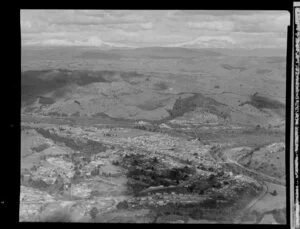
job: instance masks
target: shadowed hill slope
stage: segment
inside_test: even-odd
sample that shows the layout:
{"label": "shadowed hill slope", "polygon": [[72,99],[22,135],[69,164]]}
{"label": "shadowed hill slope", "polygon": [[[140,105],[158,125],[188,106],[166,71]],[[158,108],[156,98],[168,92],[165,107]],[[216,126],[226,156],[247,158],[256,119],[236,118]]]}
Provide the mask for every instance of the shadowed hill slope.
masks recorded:
{"label": "shadowed hill slope", "polygon": [[90,84],[96,82],[111,82],[104,78],[104,76],[115,74],[112,72],[105,71],[103,72],[77,71],[59,70],[40,70],[42,71],[36,70],[38,71],[28,71],[22,72],[21,77],[21,93],[22,103],[30,99],[39,97],[44,94],[60,89],[71,84],[76,84],[82,86]]}

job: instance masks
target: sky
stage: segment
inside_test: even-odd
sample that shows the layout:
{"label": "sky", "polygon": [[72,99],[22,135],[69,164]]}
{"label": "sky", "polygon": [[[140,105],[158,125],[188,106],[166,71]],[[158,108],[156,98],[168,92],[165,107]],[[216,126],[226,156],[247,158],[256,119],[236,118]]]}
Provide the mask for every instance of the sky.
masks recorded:
{"label": "sky", "polygon": [[244,48],[248,49],[261,48],[286,48],[287,28],[290,16],[287,11],[237,11],[177,10],[20,10],[21,41],[23,46],[29,45],[42,46],[84,46],[107,47],[149,47],[153,46],[176,47],[203,48]]}

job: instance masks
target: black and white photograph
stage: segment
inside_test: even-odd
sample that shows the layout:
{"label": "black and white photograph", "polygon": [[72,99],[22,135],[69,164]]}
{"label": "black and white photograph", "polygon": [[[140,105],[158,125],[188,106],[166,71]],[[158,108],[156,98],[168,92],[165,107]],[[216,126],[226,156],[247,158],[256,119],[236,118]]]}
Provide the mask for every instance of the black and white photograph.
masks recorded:
{"label": "black and white photograph", "polygon": [[154,224],[275,224],[286,225],[288,221],[287,178],[286,138],[287,102],[287,37],[291,14],[286,10],[148,10],[20,9],[21,62],[21,117],[19,222],[115,223]]}

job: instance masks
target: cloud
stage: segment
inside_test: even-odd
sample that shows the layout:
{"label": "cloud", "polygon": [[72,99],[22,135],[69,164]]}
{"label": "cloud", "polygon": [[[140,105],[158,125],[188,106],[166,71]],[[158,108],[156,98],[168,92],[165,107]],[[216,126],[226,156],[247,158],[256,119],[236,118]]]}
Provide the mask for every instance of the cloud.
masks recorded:
{"label": "cloud", "polygon": [[55,45],[62,46],[60,45],[66,46],[66,45],[68,46],[73,44],[73,42],[71,42],[66,39],[49,39],[45,40],[33,40],[26,42],[26,45]]}
{"label": "cloud", "polygon": [[133,49],[133,46],[121,44],[117,43],[105,42],[101,39],[99,37],[93,36],[91,37],[86,38],[88,39],[80,40],[75,39],[73,40],[61,38],[47,39],[39,39],[33,40],[26,42],[26,45],[30,45],[47,46],[89,46],[103,48],[123,47],[132,47]]}
{"label": "cloud", "polygon": [[228,36],[202,36],[200,37],[196,37],[198,38],[189,41],[173,44],[167,45],[170,47],[186,47],[205,48],[209,47],[214,48],[220,48],[231,47],[238,42],[235,41],[235,40]]}
{"label": "cloud", "polygon": [[105,27],[107,28],[120,29],[125,30],[129,32],[136,32],[140,30],[149,30],[154,28],[154,24],[151,22],[146,22],[144,23],[136,23],[118,24],[106,24]]}
{"label": "cloud", "polygon": [[[20,23],[21,27],[22,44],[66,45],[81,45],[102,46],[112,44],[138,46],[142,47],[149,46],[184,45],[191,47],[198,47],[235,46],[251,47],[259,44],[268,47],[281,47],[286,46],[286,28],[289,23],[289,13],[282,11],[217,11],[163,10],[22,10]],[[271,37],[268,36],[272,33]]]}
{"label": "cloud", "polygon": [[284,31],[289,23],[289,13],[284,11],[222,11],[184,10],[182,11],[173,11],[165,16],[168,17],[172,20],[183,20],[187,21],[187,26],[192,29],[202,29],[224,31],[229,31],[236,30],[234,31],[255,32],[280,32]]}
{"label": "cloud", "polygon": [[143,29],[152,29],[153,27],[153,23],[149,22],[145,23],[142,23],[138,25]]}
{"label": "cloud", "polygon": [[66,13],[61,13],[56,17],[51,20],[52,25],[53,24],[64,25],[83,25],[112,24],[125,24],[130,23],[145,22],[145,20],[142,16],[134,14],[127,14],[123,16],[114,16],[110,14],[105,12],[101,12],[100,14],[88,14],[86,13],[84,14],[76,12],[71,12],[67,11]]}
{"label": "cloud", "polygon": [[32,25],[30,21],[22,21],[21,19],[21,27],[24,29],[29,29],[33,26]]}
{"label": "cloud", "polygon": [[252,32],[286,32],[287,25],[289,24],[289,14],[287,13],[281,14],[283,13],[280,13],[276,15],[272,14],[262,14],[240,15],[234,15],[227,17],[229,18],[235,22],[235,31]]}
{"label": "cloud", "polygon": [[137,32],[132,32],[120,29],[116,29],[112,35],[118,36],[117,38],[124,40],[124,38],[127,39],[131,39],[135,37],[137,37],[141,34]]}
{"label": "cloud", "polygon": [[237,41],[236,45],[239,47],[246,48],[286,48],[287,37],[279,37],[275,35],[277,34],[273,32],[267,33],[260,33],[258,32],[254,33],[240,32],[236,32],[231,35],[231,37]]}
{"label": "cloud", "polygon": [[[179,17],[192,16],[203,16],[201,15],[208,16],[212,16],[223,17],[235,15],[240,15],[242,16],[247,15],[251,15],[255,13],[255,14],[260,15],[270,14],[277,15],[280,11],[272,11],[254,10],[177,10],[172,12],[172,15]],[[281,11],[283,12],[289,12],[287,11]]]}
{"label": "cloud", "polygon": [[103,10],[78,10],[75,12],[79,15],[93,16],[102,17],[106,16],[108,13],[109,15],[109,13]]}
{"label": "cloud", "polygon": [[232,31],[234,28],[234,22],[230,21],[210,21],[208,22],[187,22],[187,27],[193,29],[214,30],[215,31]]}

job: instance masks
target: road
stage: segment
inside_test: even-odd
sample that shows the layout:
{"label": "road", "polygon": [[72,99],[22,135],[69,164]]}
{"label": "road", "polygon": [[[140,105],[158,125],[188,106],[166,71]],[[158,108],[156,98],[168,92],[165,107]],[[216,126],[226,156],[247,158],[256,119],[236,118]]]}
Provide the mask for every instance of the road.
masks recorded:
{"label": "road", "polygon": [[229,163],[237,165],[239,167],[244,170],[248,171],[250,173],[254,174],[264,180],[268,182],[283,186],[285,187],[285,181],[280,180],[262,173],[258,172],[255,171],[246,167],[245,167],[242,165],[238,163],[237,162],[227,158],[228,159],[224,162],[222,163]]}
{"label": "road", "polygon": [[220,158],[216,155],[215,154],[217,160],[221,163],[233,164],[238,167],[242,170],[246,171],[246,174],[251,174],[260,184],[263,188],[263,189],[259,196],[256,197],[252,200],[241,210],[240,211],[238,215],[234,218],[233,223],[237,224],[241,223],[243,216],[249,212],[254,206],[268,194],[269,189],[268,182],[272,184],[272,183],[280,186],[285,187],[285,182],[277,179],[273,177],[261,173],[245,167],[234,161],[228,158],[224,159],[226,160]]}
{"label": "road", "polygon": [[269,189],[267,185],[263,182],[258,182],[262,185],[263,189],[263,190],[260,195],[255,198],[242,209],[238,215],[234,218],[233,223],[237,224],[241,223],[243,216],[251,210],[255,205],[256,204],[263,198],[264,198],[266,194],[267,194]]}

